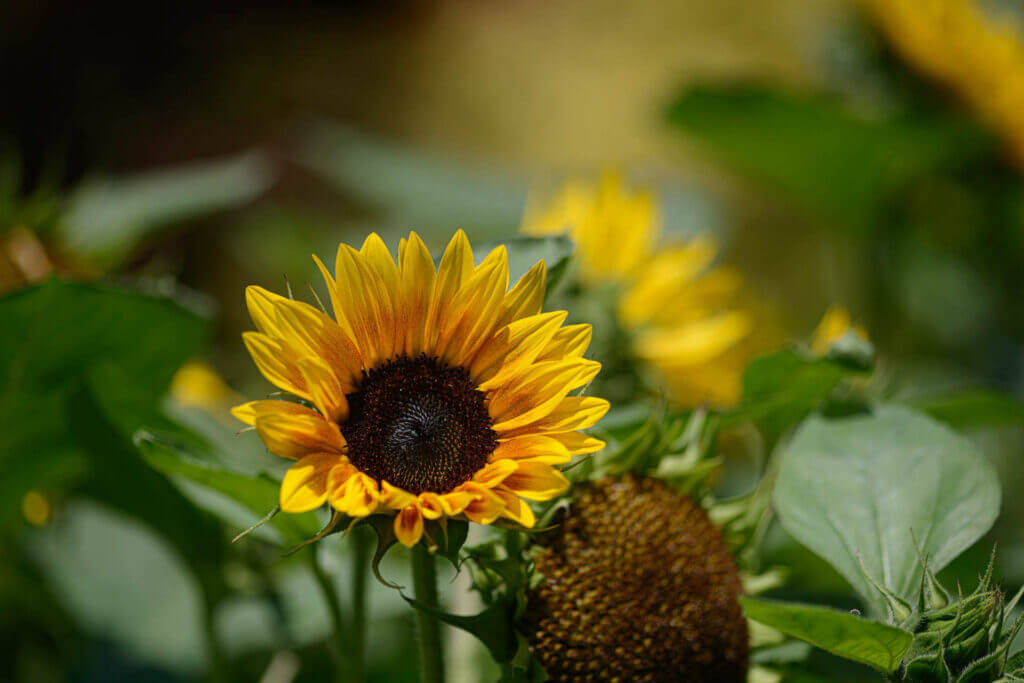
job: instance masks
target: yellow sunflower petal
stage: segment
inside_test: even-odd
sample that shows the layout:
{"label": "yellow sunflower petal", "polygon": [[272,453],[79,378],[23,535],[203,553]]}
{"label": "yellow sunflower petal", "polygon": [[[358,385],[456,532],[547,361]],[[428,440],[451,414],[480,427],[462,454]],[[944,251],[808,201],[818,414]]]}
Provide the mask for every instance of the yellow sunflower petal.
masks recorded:
{"label": "yellow sunflower petal", "polygon": [[526,528],[531,528],[536,524],[536,519],[533,511],[526,502],[513,492],[502,487],[498,487],[492,491],[503,501],[505,508],[502,513],[502,517],[508,518]]}
{"label": "yellow sunflower petal", "polygon": [[566,432],[567,433],[549,435],[551,438],[556,439],[565,447],[571,456],[593,453],[598,451],[605,447],[606,443],[601,440],[576,431]]}
{"label": "yellow sunflower petal", "polygon": [[377,483],[369,476],[361,472],[355,472],[342,483],[336,491],[332,491],[330,502],[333,507],[339,511],[352,517],[365,517],[375,512],[380,500],[380,494],[377,487]]}
{"label": "yellow sunflower petal", "polygon": [[305,381],[296,364],[299,354],[290,344],[258,332],[245,332],[242,336],[245,344],[257,367],[266,379],[279,388],[308,400],[310,396],[306,390]]}
{"label": "yellow sunflower petal", "polygon": [[565,361],[550,361],[536,364],[494,391],[490,396],[489,410],[496,423],[493,428],[500,433],[531,423],[547,415],[559,405],[569,392],[590,382],[601,368],[600,363],[584,359],[570,359]]}
{"label": "yellow sunflower petal", "polygon": [[445,321],[446,315],[458,290],[473,272],[473,254],[465,233],[460,229],[453,237],[445,251],[437,270],[434,290],[426,320],[425,341],[429,349],[435,345],[441,324]]}
{"label": "yellow sunflower petal", "polygon": [[362,355],[364,367],[372,368],[381,360],[388,357],[383,348],[386,344],[390,347],[390,339],[383,339],[390,331],[387,309],[391,306],[385,285],[379,273],[368,265],[360,252],[345,244],[341,244],[337,254],[335,276],[338,295],[345,303],[345,314],[351,325],[355,336],[355,341]]}
{"label": "yellow sunflower petal", "polygon": [[283,413],[295,415],[310,415],[315,413],[307,407],[295,402],[275,399],[251,401],[235,407],[231,411],[232,415],[244,423],[254,427],[257,418],[274,413]]}
{"label": "yellow sunflower petal", "polygon": [[339,461],[338,454],[317,453],[308,455],[292,465],[286,473],[281,485],[280,494],[280,506],[282,511],[296,513],[304,512],[315,509],[326,502],[328,495],[327,481],[329,472]]}
{"label": "yellow sunflower petal", "polygon": [[434,265],[428,249],[416,233],[411,232],[407,241],[402,239],[399,250],[400,274],[400,288],[398,316],[398,325],[405,330],[402,348],[407,355],[414,356],[424,351],[424,329],[428,311],[433,294],[435,275]]}
{"label": "yellow sunflower petal", "polygon": [[483,392],[501,384],[504,379],[523,370],[528,365],[534,362],[545,349],[559,330],[567,315],[564,310],[519,319],[508,324],[487,340],[478,351],[469,368],[470,374]]}
{"label": "yellow sunflower petal", "polygon": [[743,312],[733,311],[710,318],[686,324],[677,328],[663,328],[640,335],[635,346],[639,356],[657,361],[660,365],[700,365],[706,363],[736,344],[751,332],[753,324],[750,315]]}
{"label": "yellow sunflower petal", "polygon": [[494,460],[474,474],[471,481],[474,483],[487,488],[493,488],[502,482],[503,480],[517,469],[516,463],[511,460]]}
{"label": "yellow sunflower petal", "polygon": [[506,295],[504,301],[505,310],[501,322],[507,324],[518,319],[535,315],[541,312],[545,296],[547,271],[545,261],[540,261],[527,271]]}
{"label": "yellow sunflower petal", "polygon": [[399,329],[396,320],[396,306],[398,291],[399,273],[395,262],[386,245],[376,233],[370,233],[359,250],[365,264],[377,275],[381,294],[377,298],[380,332],[380,354],[382,358],[390,358],[402,349],[404,330]]}
{"label": "yellow sunflower petal", "polygon": [[494,462],[530,461],[551,464],[563,464],[569,462],[572,456],[564,443],[552,437],[534,434],[530,434],[502,441],[489,458]]}
{"label": "yellow sunflower petal", "polygon": [[519,462],[517,471],[507,477],[503,483],[503,487],[523,498],[540,501],[550,500],[565,491],[569,486],[568,480],[556,469],[546,464],[535,462]]}
{"label": "yellow sunflower petal", "polygon": [[462,512],[471,521],[485,525],[493,523],[503,512],[505,505],[501,498],[490,489],[471,483],[462,485],[462,490],[471,495],[471,500]]}
{"label": "yellow sunflower petal", "polygon": [[399,510],[413,504],[416,500],[416,496],[400,488],[396,487],[383,480],[380,484],[380,502],[392,509]]}
{"label": "yellow sunflower petal", "polygon": [[500,438],[504,439],[530,433],[541,434],[558,433],[586,429],[597,423],[607,412],[610,406],[608,401],[600,398],[585,396],[570,396],[563,399],[555,409],[535,422],[514,429],[498,430]]}
{"label": "yellow sunflower petal", "polygon": [[300,356],[315,356],[321,358],[333,369],[347,390],[351,391],[359,377],[362,366],[362,359],[353,341],[336,322],[320,311],[310,305],[283,297],[256,286],[246,288],[246,297],[251,316],[261,332],[291,347]]}
{"label": "yellow sunflower petal", "polygon": [[543,361],[577,357],[582,357],[590,345],[593,331],[590,324],[576,324],[559,329],[543,351],[535,360],[539,362]]}
{"label": "yellow sunflower petal", "polygon": [[415,505],[410,505],[399,512],[395,517],[393,526],[395,535],[399,542],[410,548],[416,544],[422,536],[424,524],[422,515],[420,509]]}
{"label": "yellow sunflower petal", "polygon": [[463,365],[493,333],[504,292],[503,282],[507,280],[507,263],[498,262],[474,273],[457,292],[451,304],[437,321],[437,335],[433,351],[435,355],[444,359],[453,365]]}
{"label": "yellow sunflower petal", "polygon": [[445,515],[452,516],[460,514],[473,502],[475,496],[476,495],[464,489],[471,484],[464,484],[451,492],[444,494],[440,494],[439,497]]}
{"label": "yellow sunflower petal", "polygon": [[348,418],[349,408],[344,388],[332,369],[321,358],[310,356],[298,360],[298,366],[302,374],[312,401],[317,408],[328,421],[336,423],[342,422]]}
{"label": "yellow sunflower petal", "polygon": [[270,412],[257,416],[254,423],[257,432],[268,450],[278,456],[294,459],[298,459],[315,452],[331,452],[340,453],[345,446],[345,441],[336,424],[327,422],[320,414],[308,409],[306,413],[295,412],[291,410]]}
{"label": "yellow sunflower petal", "polygon": [[449,513],[440,495],[432,492],[423,492],[418,497],[418,505],[424,518],[427,519],[437,519]]}

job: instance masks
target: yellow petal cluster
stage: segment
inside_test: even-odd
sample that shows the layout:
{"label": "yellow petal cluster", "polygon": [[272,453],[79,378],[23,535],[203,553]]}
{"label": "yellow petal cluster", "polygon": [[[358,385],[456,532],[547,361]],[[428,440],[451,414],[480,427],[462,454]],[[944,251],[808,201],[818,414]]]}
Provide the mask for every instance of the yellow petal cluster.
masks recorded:
{"label": "yellow petal cluster", "polygon": [[634,354],[659,370],[669,386],[671,398],[677,403],[692,405],[708,402],[720,405],[734,404],[739,398],[742,371],[750,355],[745,343],[753,328],[752,315],[732,307],[743,283],[737,270],[712,265],[719,248],[713,239],[701,235],[682,245],[659,247],[660,220],[654,196],[644,191],[631,191],[617,173],[606,173],[597,185],[572,180],[549,202],[527,209],[521,231],[531,235],[569,234],[576,244],[582,280],[586,283],[614,282],[623,285],[617,313],[622,325],[632,332]]}
{"label": "yellow petal cluster", "polygon": [[[247,304],[257,331],[244,333],[244,341],[261,373],[273,384],[303,401],[257,400],[235,407],[233,415],[253,427],[270,452],[296,461],[285,474],[280,493],[281,510],[300,513],[326,504],[355,519],[374,514],[393,514],[395,535],[407,547],[420,541],[426,520],[458,516],[484,525],[503,519],[531,528],[536,520],[525,500],[547,500],[563,492],[569,483],[556,467],[570,461],[573,456],[597,451],[605,444],[578,431],[592,426],[608,411],[608,401],[575,393],[597,374],[600,364],[583,357],[591,337],[590,325],[563,326],[565,312],[541,313],[546,281],[546,265],[541,261],[509,289],[508,257],[503,246],[492,251],[477,265],[466,235],[460,231],[452,238],[437,268],[423,242],[414,232],[400,242],[397,263],[379,236],[371,234],[359,249],[340,245],[333,274],[317,259],[330,295],[333,317],[310,305],[253,286],[247,289]],[[346,433],[350,397],[370,371],[395,359],[422,356],[465,371],[484,397],[497,444],[484,466],[451,491],[413,493],[367,475],[349,460]]]}

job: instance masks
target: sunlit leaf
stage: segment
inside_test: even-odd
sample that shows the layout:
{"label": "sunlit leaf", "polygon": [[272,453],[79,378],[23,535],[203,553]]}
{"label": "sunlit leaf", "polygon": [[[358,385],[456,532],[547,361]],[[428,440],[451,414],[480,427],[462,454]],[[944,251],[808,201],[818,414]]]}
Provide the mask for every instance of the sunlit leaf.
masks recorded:
{"label": "sunlit leaf", "polygon": [[1024,425],[1024,402],[1012,396],[994,391],[980,390],[971,390],[962,392],[923,397],[911,400],[910,404],[917,409],[928,414],[935,419],[945,423],[958,430],[966,430],[982,428],[1018,426]]}
{"label": "sunlit leaf", "polygon": [[915,536],[932,569],[938,571],[985,533],[993,524],[1000,507],[1000,487],[993,467],[970,442],[943,425],[902,406],[879,405],[868,415],[834,420],[812,417],[803,425],[785,451],[775,490],[774,505],[784,526],[793,537],[833,565],[879,615],[886,612],[883,598],[870,584],[859,566],[858,556],[874,579],[906,601],[912,599],[921,582],[922,567],[914,546]]}

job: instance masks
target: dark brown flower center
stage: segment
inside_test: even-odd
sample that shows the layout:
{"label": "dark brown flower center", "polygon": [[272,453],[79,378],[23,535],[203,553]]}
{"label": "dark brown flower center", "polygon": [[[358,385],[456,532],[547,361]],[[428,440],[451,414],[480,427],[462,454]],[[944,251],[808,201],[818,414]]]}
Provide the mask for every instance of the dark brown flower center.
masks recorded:
{"label": "dark brown flower center", "polygon": [[444,493],[467,481],[486,464],[497,443],[483,393],[477,389],[465,369],[449,366],[438,360],[423,355],[416,357],[398,357],[364,374],[358,390],[347,396],[351,415],[341,427],[348,444],[348,456],[353,465],[370,476],[416,494],[426,491]]}

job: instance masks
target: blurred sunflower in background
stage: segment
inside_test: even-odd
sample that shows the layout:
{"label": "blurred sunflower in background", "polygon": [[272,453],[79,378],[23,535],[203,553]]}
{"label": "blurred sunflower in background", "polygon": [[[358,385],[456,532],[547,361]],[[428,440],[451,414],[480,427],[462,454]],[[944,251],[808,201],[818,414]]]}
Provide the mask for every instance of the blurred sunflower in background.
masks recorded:
{"label": "blurred sunflower in background", "polygon": [[546,266],[541,260],[510,289],[506,248],[497,247],[477,266],[465,233],[455,234],[436,269],[426,246],[414,232],[401,241],[397,266],[383,241],[373,233],[358,250],[341,244],[333,277],[318,259],[336,316],[254,286],[247,289],[248,308],[259,331],[244,334],[245,343],[264,377],[299,400],[256,400],[234,408],[233,415],[255,429],[271,453],[296,460],[281,482],[280,507],[284,512],[304,512],[329,503],[339,513],[358,519],[377,513],[393,514],[396,539],[411,548],[423,537],[425,521],[459,516],[484,525],[503,519],[531,528],[536,520],[525,500],[547,500],[563,492],[569,483],[557,468],[576,455],[598,451],[605,443],[578,432],[594,425],[610,407],[606,400],[569,393],[591,382],[602,365],[582,357],[591,341],[591,325],[564,325],[565,311],[541,313],[546,287]]}
{"label": "blurred sunflower in background", "polygon": [[1024,107],[1024,43],[1019,32],[998,23],[976,2],[968,0],[864,0],[862,4],[887,41],[901,57],[927,77],[950,90],[1006,141],[1010,155],[1018,166],[1024,165],[1024,120],[1020,117]]}
{"label": "blurred sunflower in background", "polygon": [[619,173],[607,172],[596,185],[580,181],[569,181],[550,201],[535,203],[526,209],[521,231],[532,236],[567,234],[576,242],[580,286],[589,289],[605,289],[615,316],[608,326],[614,337],[601,346],[613,357],[627,351],[622,366],[631,367],[633,358],[654,369],[671,402],[688,407],[704,403],[722,406],[734,405],[739,399],[743,367],[753,357],[752,336],[755,325],[752,313],[737,306],[744,280],[735,268],[713,265],[719,248],[712,236],[701,234],[680,245],[660,245],[661,219],[655,198],[650,192],[628,188]]}

